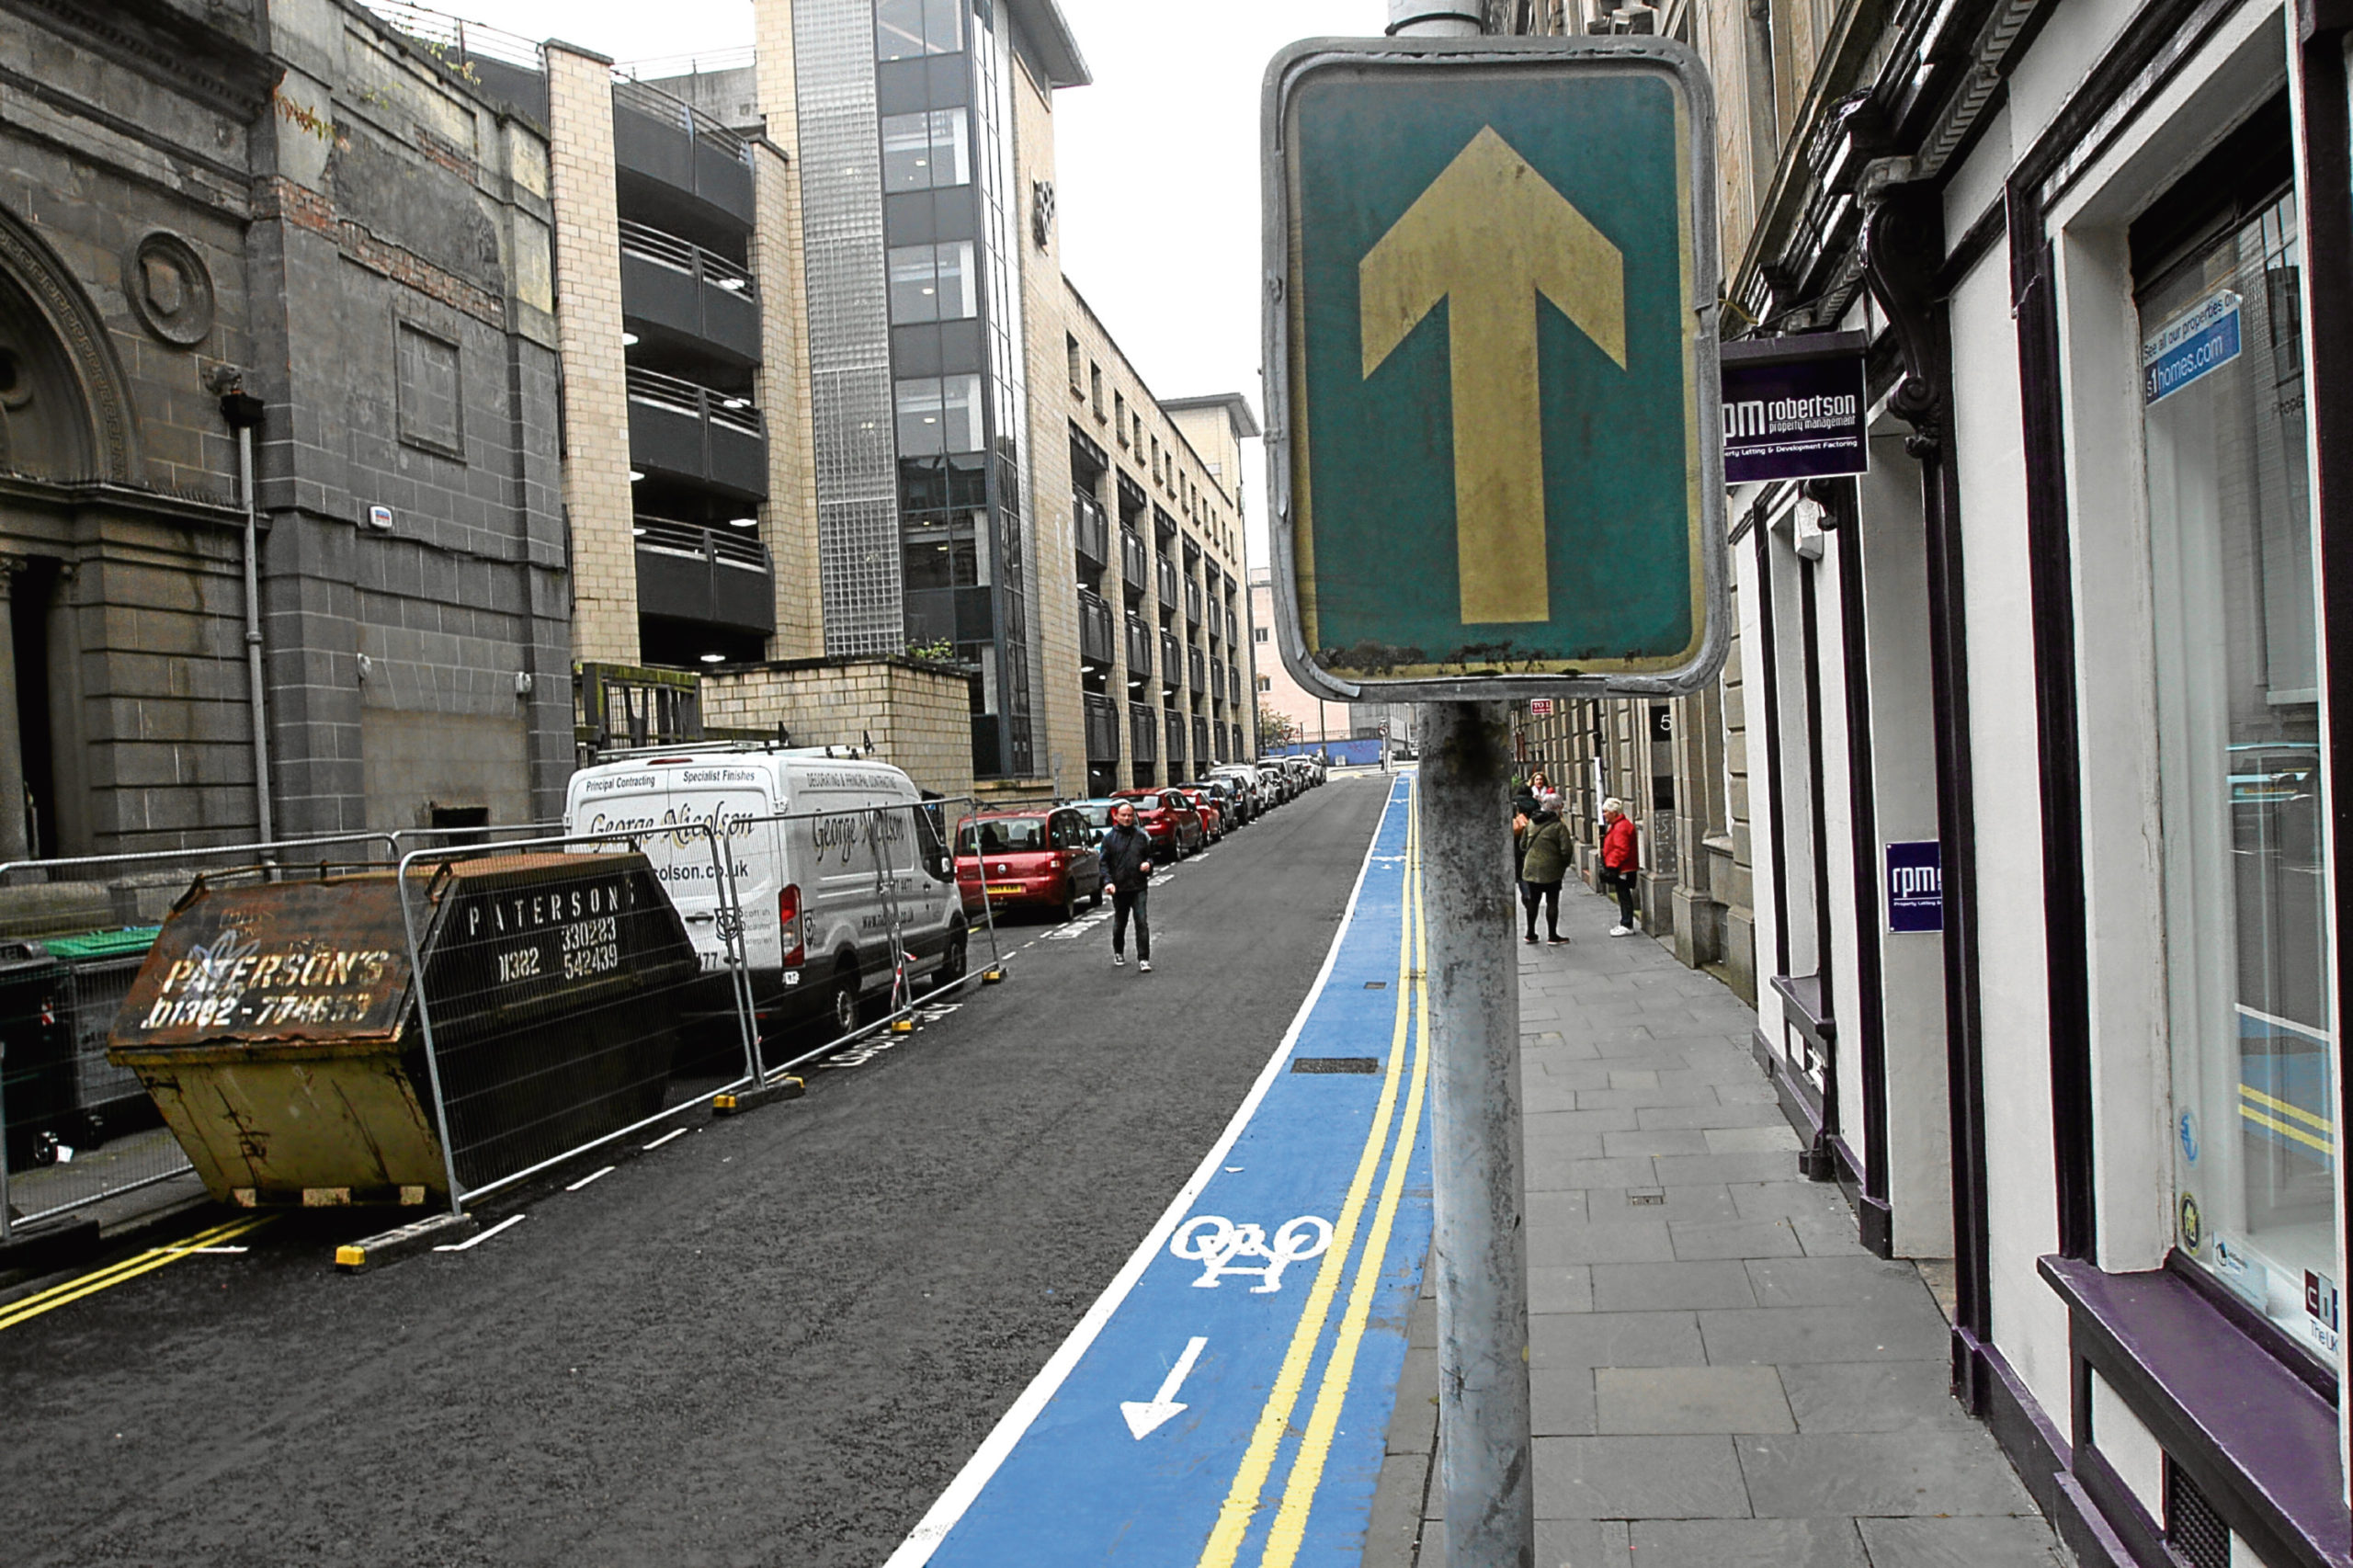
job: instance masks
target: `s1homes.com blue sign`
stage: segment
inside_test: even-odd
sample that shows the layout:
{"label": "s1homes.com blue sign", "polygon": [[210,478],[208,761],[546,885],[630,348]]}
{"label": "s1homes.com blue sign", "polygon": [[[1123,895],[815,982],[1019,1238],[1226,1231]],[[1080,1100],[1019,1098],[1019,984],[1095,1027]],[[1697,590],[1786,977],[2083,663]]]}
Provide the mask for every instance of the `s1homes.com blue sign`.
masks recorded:
{"label": "s1homes.com blue sign", "polygon": [[2144,401],[2151,405],[2235,359],[2241,352],[2241,295],[2225,289],[2212,294],[2147,338],[2143,345]]}
{"label": "s1homes.com blue sign", "polygon": [[1893,933],[1932,933],[1943,930],[1940,844],[1936,841],[1889,842],[1885,846],[1888,928]]}

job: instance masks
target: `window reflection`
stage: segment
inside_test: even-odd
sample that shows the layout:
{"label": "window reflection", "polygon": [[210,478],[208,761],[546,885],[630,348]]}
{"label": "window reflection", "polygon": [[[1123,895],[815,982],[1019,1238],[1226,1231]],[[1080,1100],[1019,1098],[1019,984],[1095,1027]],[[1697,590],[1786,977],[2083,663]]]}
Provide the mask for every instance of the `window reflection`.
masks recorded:
{"label": "window reflection", "polygon": [[2292,197],[2283,199],[2145,291],[2140,301],[2157,650],[2177,1246],[2303,1344],[2333,1358],[2336,1349],[2334,1032],[2326,985],[2327,902],[2322,841],[2318,651],[2297,299],[2299,244]]}
{"label": "window reflection", "polygon": [[965,109],[944,108],[881,117],[884,187],[887,192],[961,186],[970,182],[969,141]]}
{"label": "window reflection", "polygon": [[961,0],[876,0],[876,49],[878,60],[889,61],[956,51],[961,48]]}

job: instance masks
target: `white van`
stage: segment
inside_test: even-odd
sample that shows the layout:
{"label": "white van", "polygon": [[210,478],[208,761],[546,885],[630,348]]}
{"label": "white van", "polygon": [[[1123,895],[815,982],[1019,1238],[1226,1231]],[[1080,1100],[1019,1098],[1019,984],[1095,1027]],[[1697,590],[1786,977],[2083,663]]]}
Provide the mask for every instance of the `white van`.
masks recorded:
{"label": "white van", "polygon": [[905,772],[847,749],[719,744],[655,748],[581,769],[569,781],[565,818],[569,834],[644,833],[641,845],[686,923],[709,978],[712,1013],[730,1009],[718,877],[709,839],[680,828],[710,823],[732,863],[756,1010],[763,1035],[802,1022],[828,1019],[838,1034],[855,1027],[863,1003],[888,998],[893,979],[892,924],[897,925],[909,974],[945,983],[963,977],[970,939],[938,806],[926,802]]}

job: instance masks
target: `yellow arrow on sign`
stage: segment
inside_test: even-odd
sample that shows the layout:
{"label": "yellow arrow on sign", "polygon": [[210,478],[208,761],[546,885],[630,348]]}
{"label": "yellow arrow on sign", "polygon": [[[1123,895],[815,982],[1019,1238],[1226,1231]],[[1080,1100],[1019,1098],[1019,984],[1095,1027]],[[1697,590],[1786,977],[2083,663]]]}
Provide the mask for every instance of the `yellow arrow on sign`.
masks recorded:
{"label": "yellow arrow on sign", "polygon": [[1449,345],[1461,613],[1465,625],[1550,619],[1535,295],[1543,294],[1620,368],[1625,368],[1623,258],[1619,250],[1491,127],[1483,128],[1359,262],[1363,376],[1368,380],[1410,331],[1443,299],[1449,299]]}

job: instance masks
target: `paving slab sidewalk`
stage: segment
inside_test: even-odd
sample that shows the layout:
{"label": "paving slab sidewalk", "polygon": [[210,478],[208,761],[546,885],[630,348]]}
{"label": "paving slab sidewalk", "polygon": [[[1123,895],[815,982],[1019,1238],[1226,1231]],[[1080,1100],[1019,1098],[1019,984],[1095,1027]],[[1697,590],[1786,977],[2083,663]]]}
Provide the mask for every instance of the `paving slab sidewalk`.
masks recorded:
{"label": "paving slab sidewalk", "polygon": [[[1919,1267],[1868,1255],[1838,1188],[1798,1176],[1798,1143],[1748,1050],[1756,1016],[1713,977],[1685,968],[1650,937],[1608,938],[1615,905],[1571,887],[1562,903],[1567,947],[1520,948],[1537,1568],[2063,1568],[2068,1560],[1996,1443],[1947,1392],[1949,1324]],[[1365,1554],[1366,1568],[1443,1568],[1442,1490],[1436,1479],[1436,1302],[1427,1278],[1415,1312]]]}

